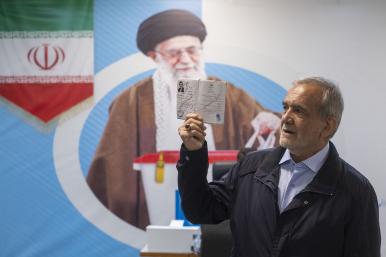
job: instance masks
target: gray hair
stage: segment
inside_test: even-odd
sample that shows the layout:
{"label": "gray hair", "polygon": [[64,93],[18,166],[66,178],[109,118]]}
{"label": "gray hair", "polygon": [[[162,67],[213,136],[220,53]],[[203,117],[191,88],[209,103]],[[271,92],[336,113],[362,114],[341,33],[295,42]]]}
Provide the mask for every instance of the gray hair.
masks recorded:
{"label": "gray hair", "polygon": [[[294,85],[304,84],[309,85],[314,85],[320,87],[322,91],[322,98],[320,107],[319,111],[320,115],[323,119],[332,118],[336,120],[337,124],[336,129],[338,128],[341,120],[344,107],[344,103],[342,95],[338,85],[331,81],[327,79],[320,77],[308,77],[294,81]],[[331,137],[335,134],[335,130]]]}

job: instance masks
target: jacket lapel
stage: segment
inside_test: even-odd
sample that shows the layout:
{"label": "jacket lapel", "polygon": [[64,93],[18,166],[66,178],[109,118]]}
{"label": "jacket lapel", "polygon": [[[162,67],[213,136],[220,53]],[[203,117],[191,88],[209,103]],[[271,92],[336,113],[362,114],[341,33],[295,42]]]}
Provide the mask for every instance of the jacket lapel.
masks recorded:
{"label": "jacket lapel", "polygon": [[330,148],[328,156],[326,161],[316,175],[312,181],[297,195],[294,198],[291,202],[283,212],[283,213],[297,208],[310,206],[312,203],[318,199],[320,195],[331,196],[335,195],[337,183],[341,175],[342,171],[341,161],[334,145],[330,141]]}
{"label": "jacket lapel", "polygon": [[[286,209],[285,211],[310,205],[315,197],[308,194],[305,195],[301,193],[309,192],[331,196],[335,194],[337,184],[342,172],[342,167],[340,158],[335,147],[331,141],[330,144],[330,150],[326,161],[321,168],[318,173],[311,182],[303,191],[296,196]],[[286,148],[276,147],[273,151],[267,154],[257,171],[255,173],[254,177],[273,191],[271,192],[277,193],[278,184],[280,176],[280,165],[278,164]]]}
{"label": "jacket lapel", "polygon": [[337,184],[342,172],[342,163],[335,147],[331,141],[330,144],[330,148],[328,156],[326,161],[316,175],[312,181],[306,187],[302,192],[312,192],[321,194],[330,195],[331,196],[335,194]]}
{"label": "jacket lapel", "polygon": [[268,187],[274,192],[275,192],[276,194],[280,175],[280,166],[278,165],[279,161],[284,153],[285,149],[281,147],[276,147],[272,152],[268,153],[261,164],[258,168],[258,169],[255,173],[254,177],[262,183]]}

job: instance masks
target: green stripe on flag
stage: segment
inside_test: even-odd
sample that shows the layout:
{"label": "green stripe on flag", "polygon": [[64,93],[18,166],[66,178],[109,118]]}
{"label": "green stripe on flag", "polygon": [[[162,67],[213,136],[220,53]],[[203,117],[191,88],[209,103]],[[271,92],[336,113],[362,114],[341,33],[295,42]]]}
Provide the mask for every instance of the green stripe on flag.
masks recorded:
{"label": "green stripe on flag", "polygon": [[75,30],[93,30],[93,0],[28,0],[0,0],[0,31],[51,31],[64,30],[68,31]]}

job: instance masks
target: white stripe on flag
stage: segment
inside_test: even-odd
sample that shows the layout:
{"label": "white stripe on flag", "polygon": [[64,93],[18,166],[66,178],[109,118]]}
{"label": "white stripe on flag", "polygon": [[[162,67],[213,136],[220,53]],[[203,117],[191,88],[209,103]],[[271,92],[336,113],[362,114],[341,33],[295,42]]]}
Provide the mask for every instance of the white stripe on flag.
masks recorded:
{"label": "white stripe on flag", "polygon": [[93,38],[30,38],[22,39],[18,38],[8,39],[4,38],[0,40],[0,52],[3,53],[0,59],[0,76],[78,76],[93,75]]}

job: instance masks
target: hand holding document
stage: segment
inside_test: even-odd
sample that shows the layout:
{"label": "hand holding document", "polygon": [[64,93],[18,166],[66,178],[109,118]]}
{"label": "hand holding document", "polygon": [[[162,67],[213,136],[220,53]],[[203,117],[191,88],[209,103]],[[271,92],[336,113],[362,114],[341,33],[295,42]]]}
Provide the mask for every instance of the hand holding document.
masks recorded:
{"label": "hand holding document", "polygon": [[226,90],[226,81],[197,80],[179,80],[177,86],[177,119],[185,119],[186,115],[190,113],[197,113],[201,115],[205,123],[221,124],[224,123],[225,102]]}

